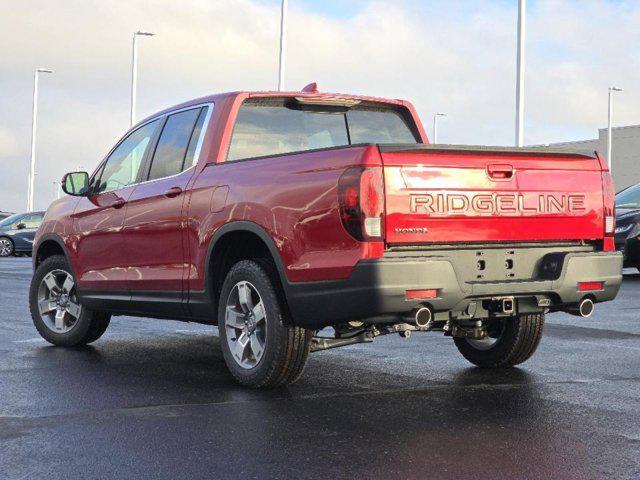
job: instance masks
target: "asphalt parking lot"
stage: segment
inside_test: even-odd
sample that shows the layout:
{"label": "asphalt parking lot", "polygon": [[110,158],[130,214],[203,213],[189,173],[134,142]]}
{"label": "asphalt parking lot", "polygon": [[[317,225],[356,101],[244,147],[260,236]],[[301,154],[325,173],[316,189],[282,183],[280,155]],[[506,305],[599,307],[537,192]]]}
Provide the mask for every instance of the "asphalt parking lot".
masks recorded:
{"label": "asphalt parking lot", "polygon": [[28,314],[27,293],[31,273],[30,258],[1,259],[0,265],[0,479],[144,478],[165,479],[274,479],[278,478],[371,479],[516,479],[640,479],[640,274],[628,273],[617,301],[600,306],[589,320],[556,313],[548,317],[544,338],[536,355],[521,368],[495,372],[472,368],[457,352],[450,339],[438,334],[413,335],[409,340],[388,336],[368,345],[359,345],[313,354],[302,379],[290,388],[272,391],[250,391],[235,385],[226,371],[212,328],[178,322],[115,317],[106,335],[89,348],[68,350],[51,347],[38,337]]}

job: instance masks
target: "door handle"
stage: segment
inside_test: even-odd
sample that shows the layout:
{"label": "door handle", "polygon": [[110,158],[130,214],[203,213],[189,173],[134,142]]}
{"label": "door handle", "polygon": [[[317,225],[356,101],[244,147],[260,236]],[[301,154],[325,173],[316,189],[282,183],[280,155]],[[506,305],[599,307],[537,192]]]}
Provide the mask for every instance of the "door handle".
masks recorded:
{"label": "door handle", "polygon": [[120,198],[119,198],[115,200],[114,201],[111,205],[113,208],[118,209],[123,207],[126,203],[124,199]]}
{"label": "door handle", "polygon": [[179,187],[173,187],[164,192],[164,196],[169,197],[167,198],[172,198],[178,196],[181,192],[182,194],[182,189]]}
{"label": "door handle", "polygon": [[512,178],[514,173],[512,165],[504,164],[492,164],[487,166],[487,172],[490,178],[497,180],[507,180]]}

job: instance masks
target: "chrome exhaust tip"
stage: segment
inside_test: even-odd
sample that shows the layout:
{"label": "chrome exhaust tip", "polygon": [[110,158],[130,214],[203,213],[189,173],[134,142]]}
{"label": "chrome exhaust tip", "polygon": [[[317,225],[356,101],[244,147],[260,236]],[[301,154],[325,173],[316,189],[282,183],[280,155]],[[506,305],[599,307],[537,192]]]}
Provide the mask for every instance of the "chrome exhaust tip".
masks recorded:
{"label": "chrome exhaust tip", "polygon": [[595,309],[595,305],[593,301],[589,298],[583,298],[579,303],[571,306],[563,311],[571,314],[585,318],[590,317],[593,313]]}
{"label": "chrome exhaust tip", "polygon": [[578,312],[580,316],[585,317],[590,317],[592,314],[595,308],[594,302],[590,299],[588,298],[584,298],[578,305]]}
{"label": "chrome exhaust tip", "polygon": [[414,320],[416,325],[421,328],[425,328],[430,326],[432,322],[433,318],[433,314],[432,310],[428,307],[420,307],[415,311]]}

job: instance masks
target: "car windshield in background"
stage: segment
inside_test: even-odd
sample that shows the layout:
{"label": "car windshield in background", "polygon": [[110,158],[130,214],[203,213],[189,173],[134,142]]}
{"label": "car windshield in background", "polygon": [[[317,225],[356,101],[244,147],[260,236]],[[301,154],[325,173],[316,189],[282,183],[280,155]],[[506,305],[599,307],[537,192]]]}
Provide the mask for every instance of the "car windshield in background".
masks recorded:
{"label": "car windshield in background", "polygon": [[20,214],[16,214],[11,216],[10,216],[1,221],[0,222],[0,227],[3,227],[8,226],[12,224],[19,219],[22,215]]}
{"label": "car windshield in background", "polygon": [[323,111],[308,109],[289,108],[283,105],[245,102],[240,108],[233,132],[228,157],[229,161],[317,149],[344,146],[363,143],[417,143],[417,140],[401,114],[389,108],[354,107],[349,110]]}
{"label": "car windshield in background", "polygon": [[628,188],[617,194],[615,199],[616,207],[621,208],[640,208],[640,185],[635,185],[635,186]]}

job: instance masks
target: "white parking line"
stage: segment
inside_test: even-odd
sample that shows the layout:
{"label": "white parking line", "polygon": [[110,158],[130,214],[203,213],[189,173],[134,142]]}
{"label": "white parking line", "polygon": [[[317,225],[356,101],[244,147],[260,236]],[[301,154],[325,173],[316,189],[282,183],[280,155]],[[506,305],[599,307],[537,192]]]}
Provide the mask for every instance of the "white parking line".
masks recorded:
{"label": "white parking line", "polygon": [[600,346],[617,348],[623,348],[635,350],[640,350],[640,347],[627,346],[610,343],[606,343],[596,342],[577,340],[573,340],[574,342],[587,344]]}

